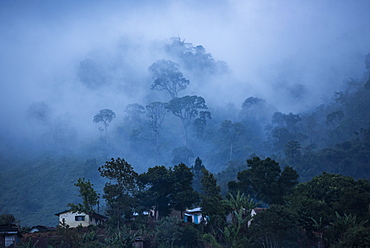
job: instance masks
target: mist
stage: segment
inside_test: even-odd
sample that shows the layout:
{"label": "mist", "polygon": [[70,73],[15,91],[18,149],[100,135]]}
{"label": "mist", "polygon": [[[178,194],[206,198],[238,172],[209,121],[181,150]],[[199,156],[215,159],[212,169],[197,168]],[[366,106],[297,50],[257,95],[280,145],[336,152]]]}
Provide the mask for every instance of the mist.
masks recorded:
{"label": "mist", "polygon": [[[271,157],[282,165],[294,166],[304,182],[323,171],[369,179],[368,163],[363,154],[363,143],[369,133],[369,121],[370,56],[366,57],[370,52],[370,1],[304,1],[272,0],[160,1],[41,1],[1,0],[0,5],[0,185],[4,192],[0,200],[0,213],[12,213],[26,225],[44,224],[55,225],[54,213],[61,211],[71,202],[77,202],[77,190],[73,184],[81,177],[91,180],[101,194],[105,182],[99,175],[97,168],[111,158],[123,157],[139,174],[156,165],[174,166],[182,162],[191,167],[198,156],[212,173],[223,173],[217,180],[225,192],[228,180],[235,180],[237,171],[245,169],[245,160],[252,156]],[[179,93],[179,97],[198,95],[207,106],[205,114],[196,127],[195,117],[186,129],[182,121],[169,110],[157,134],[149,125],[146,106],[154,102],[170,103],[171,98],[167,91],[151,90],[154,79],[149,67],[161,60],[170,60],[178,64],[179,70],[190,83]],[[109,124],[106,135],[102,122],[94,123],[94,116],[104,109],[114,110],[115,117]],[[352,82],[358,91],[347,89]],[[286,153],[287,146],[292,149],[290,154]]]}
{"label": "mist", "polygon": [[[149,90],[152,80],[148,67],[157,60],[168,57],[161,47],[173,37],[177,37],[196,46],[201,45],[218,61],[224,61],[229,68],[226,74],[211,76],[200,76],[181,69],[191,83],[184,93],[204,96],[210,108],[224,108],[230,103],[239,108],[245,99],[252,96],[264,99],[278,110],[286,113],[307,111],[330,99],[333,93],[342,89],[350,78],[362,79],[364,71],[364,57],[369,52],[370,36],[368,9],[370,4],[364,1],[293,1],[191,1],[162,1],[154,3],[150,1],[79,1],[66,3],[58,1],[1,1],[0,6],[0,44],[1,49],[0,66],[1,135],[3,142],[11,140],[15,147],[27,144],[31,147],[40,143],[36,124],[26,118],[31,103],[44,102],[51,108],[54,118],[63,119],[76,134],[75,138],[80,142],[98,137],[97,124],[92,122],[93,116],[101,109],[108,108],[114,110],[117,116],[117,123],[124,118],[127,104],[136,103],[144,105],[163,94]],[[103,75],[102,84],[94,88],[81,83],[78,72],[81,62],[88,59],[92,60]]]}

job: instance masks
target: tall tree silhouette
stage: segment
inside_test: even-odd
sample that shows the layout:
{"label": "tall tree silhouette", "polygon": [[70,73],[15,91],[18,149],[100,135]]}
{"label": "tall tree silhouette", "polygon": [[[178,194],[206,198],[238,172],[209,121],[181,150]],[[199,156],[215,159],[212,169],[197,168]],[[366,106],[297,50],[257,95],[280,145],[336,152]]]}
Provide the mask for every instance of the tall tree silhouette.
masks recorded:
{"label": "tall tree silhouette", "polygon": [[175,98],[178,96],[178,92],[185,89],[189,83],[189,79],[188,81],[179,70],[179,65],[169,60],[159,60],[151,65],[148,70],[150,71],[154,80],[154,81],[151,87],[152,90],[155,89],[159,91],[166,91],[170,94],[171,98]]}
{"label": "tall tree silhouette", "polygon": [[99,113],[94,116],[93,121],[95,123],[99,123],[100,121],[103,125],[105,130],[106,141],[108,147],[109,142],[108,139],[108,134],[107,127],[108,127],[110,122],[116,117],[115,113],[112,110],[108,109],[103,109],[99,111]]}

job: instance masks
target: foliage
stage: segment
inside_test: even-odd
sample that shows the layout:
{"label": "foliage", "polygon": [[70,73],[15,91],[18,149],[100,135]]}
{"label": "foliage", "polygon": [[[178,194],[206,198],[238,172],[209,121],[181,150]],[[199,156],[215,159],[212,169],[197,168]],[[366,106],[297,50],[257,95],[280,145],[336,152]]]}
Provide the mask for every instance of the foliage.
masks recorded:
{"label": "foliage", "polygon": [[223,232],[225,240],[229,247],[245,247],[251,242],[247,237],[246,239],[248,221],[250,221],[252,217],[251,214],[252,210],[258,205],[253,200],[238,192],[235,197],[231,194],[229,194],[229,198],[226,202],[226,204],[229,208],[231,213],[231,222],[228,223],[228,226],[225,226]]}
{"label": "foliage", "polygon": [[195,157],[193,152],[189,147],[185,146],[181,146],[173,149],[171,153],[172,157],[173,157],[171,162],[174,164],[183,163],[188,164],[189,162],[189,158]]}
{"label": "foliage", "polygon": [[253,159],[247,159],[247,165],[251,168],[238,173],[238,182],[229,182],[229,187],[230,191],[234,192],[237,190],[247,193],[259,200],[269,204],[284,204],[284,196],[288,195],[296,184],[298,184],[298,174],[292,167],[285,167],[282,172],[277,162],[269,158],[262,160],[258,157],[254,157]]}
{"label": "foliage", "polygon": [[181,222],[178,218],[174,217],[164,217],[157,221],[156,231],[157,235],[155,241],[158,247],[174,247],[175,245],[179,240],[179,232],[180,226],[179,226]]}
{"label": "foliage", "polygon": [[136,201],[134,197],[138,189],[137,181],[138,175],[133,169],[131,165],[123,159],[119,158],[115,159],[112,158],[111,161],[107,161],[104,165],[98,168],[99,171],[102,177],[104,177],[110,180],[110,182],[106,182],[104,188],[104,193],[103,198],[105,198],[107,202],[107,213],[110,217],[109,221],[114,223],[115,222],[117,223],[117,227],[119,228],[124,217],[131,218],[133,211],[133,209],[136,205]]}
{"label": "foliage", "polygon": [[[352,178],[334,174],[323,173],[322,175],[313,178],[311,181],[297,185],[292,195],[287,198],[290,203],[290,207],[297,213],[299,225],[307,231],[306,239],[318,239],[318,243],[323,243],[324,239],[328,240],[332,243],[343,235],[348,228],[356,223],[362,223],[369,218],[368,204],[370,201],[370,183],[365,180],[355,180]],[[313,234],[320,234],[317,238]]]}
{"label": "foliage", "polygon": [[193,173],[194,177],[193,184],[193,189],[199,193],[201,193],[201,189],[202,185],[201,186],[202,172],[204,168],[205,170],[205,166],[202,163],[202,161],[198,156],[195,161],[195,164],[190,168],[192,173]]}
{"label": "foliage", "polygon": [[193,174],[188,166],[182,163],[181,163],[173,168],[167,168],[163,166],[156,166],[148,169],[148,171],[140,175],[139,179],[143,189],[139,194],[139,197],[142,205],[148,208],[154,207],[156,214],[156,218],[168,215],[172,208],[176,210],[183,211],[198,201],[198,196],[197,192],[193,190],[192,186],[193,180]]}
{"label": "foliage", "polygon": [[93,121],[94,123],[98,123],[100,122],[103,124],[105,132],[107,146],[109,144],[108,139],[108,134],[107,127],[108,127],[110,122],[116,117],[115,113],[112,110],[108,109],[103,109],[99,111],[99,113],[94,116]]}
{"label": "foliage", "polygon": [[210,218],[215,215],[220,215],[224,214],[224,209],[222,205],[222,197],[220,193],[220,188],[217,184],[217,182],[212,173],[208,171],[205,167],[202,171],[202,177],[201,181],[202,187],[201,199],[201,203],[200,205],[202,209],[202,213],[205,215],[209,215]]}
{"label": "foliage", "polygon": [[186,210],[186,208],[191,207],[198,201],[198,193],[192,188],[193,180],[194,176],[189,167],[182,163],[175,166],[171,174],[174,181],[172,188],[173,190],[171,205],[174,209],[182,212]]}
{"label": "foliage", "polygon": [[221,61],[215,61],[210,53],[206,53],[206,49],[201,45],[195,46],[194,47],[192,43],[186,42],[179,37],[172,37],[170,43],[165,46],[166,51],[171,55],[176,57],[184,66],[187,69],[196,73],[200,76],[204,76],[204,74],[214,74],[212,73],[221,74],[227,72],[228,68],[225,62]]}
{"label": "foliage", "polygon": [[99,111],[99,113],[94,116],[93,121],[93,122],[97,123],[101,121],[104,126],[106,128],[113,119],[114,118],[116,117],[115,113],[112,110],[108,109],[103,109]]}
{"label": "foliage", "polygon": [[202,138],[204,134],[205,128],[207,122],[206,119],[211,119],[211,113],[208,111],[199,111],[199,117],[194,120],[194,125],[196,129],[197,135],[198,138]]}
{"label": "foliage", "polygon": [[147,114],[149,125],[153,131],[154,132],[156,133],[156,137],[157,151],[159,151],[159,130],[161,127],[166,115],[166,108],[165,110],[166,103],[158,102],[152,102],[146,106]]}
{"label": "foliage", "polygon": [[125,118],[127,122],[128,121],[133,123],[137,123],[140,122],[141,118],[141,115],[145,113],[145,107],[139,104],[135,103],[133,104],[129,104],[126,106],[125,113],[127,114]]}
{"label": "foliage", "polygon": [[93,185],[90,181],[90,180],[85,181],[85,178],[79,178],[77,183],[73,184],[77,187],[79,187],[79,191],[80,193],[78,196],[82,198],[83,202],[82,205],[80,202],[78,205],[71,203],[67,204],[71,209],[72,212],[83,212],[88,214],[92,214],[94,212],[94,208],[99,202],[99,194],[94,190]]}
{"label": "foliage", "polygon": [[[203,97],[199,97],[195,95],[191,96],[187,95],[187,96],[176,98],[171,99],[166,108],[167,109],[180,119],[183,125],[184,130],[185,134],[185,145],[187,145],[187,131],[188,127],[190,124],[192,119],[198,116],[200,110],[204,110],[208,108]],[[210,116],[210,115],[209,111],[205,116]]]}
{"label": "foliage", "polygon": [[339,248],[356,247],[361,248],[365,248],[369,246],[370,242],[370,227],[358,226],[357,226],[350,229],[346,232],[344,234],[341,238],[341,240],[336,244],[331,247]]}
{"label": "foliage", "polygon": [[133,245],[136,239],[141,238],[141,230],[136,231],[130,229],[126,227],[122,227],[118,232],[113,232],[109,237],[105,238],[106,247],[111,248],[120,247],[125,248],[129,248],[133,247]]}
{"label": "foliage", "polygon": [[170,200],[170,195],[172,191],[173,177],[172,179],[170,171],[164,166],[156,166],[149,168],[147,172],[140,174],[139,179],[141,186],[143,189],[139,194],[140,204],[148,209],[154,207],[155,213],[155,217],[166,216],[170,213],[170,206],[169,208]]}
{"label": "foliage", "polygon": [[233,151],[235,144],[241,136],[245,130],[245,128],[243,124],[239,122],[233,123],[229,120],[224,120],[221,124],[220,130],[221,134],[224,138],[229,144],[230,148],[229,156],[229,160],[232,161],[234,151]]}
{"label": "foliage", "polygon": [[334,221],[330,223],[330,225],[327,231],[327,238],[330,244],[335,244],[340,242],[348,231],[355,228],[363,227],[368,221],[369,220],[358,222],[358,221],[356,216],[351,214],[347,215],[348,214],[343,214],[343,216],[336,212],[336,215]]}
{"label": "foliage", "polygon": [[220,188],[217,184],[217,182],[212,173],[210,173],[205,167],[202,171],[202,177],[201,181],[202,185],[202,192],[200,196],[201,199],[200,206],[202,210],[202,214],[206,219],[207,224],[205,228],[207,232],[211,233],[213,235],[219,239],[221,239],[221,235],[220,230],[222,230],[225,223],[225,218],[227,210],[224,202],[220,193]]}
{"label": "foliage", "polygon": [[166,114],[166,110],[165,109],[166,103],[158,102],[152,102],[146,106],[147,114],[149,122],[149,124],[154,132],[158,132],[164,120]]}
{"label": "foliage", "polygon": [[152,83],[151,88],[159,91],[167,91],[172,99],[178,97],[178,92],[185,89],[189,83],[189,79],[188,81],[179,70],[179,65],[172,61],[162,59],[152,64],[149,68],[150,73],[151,73],[154,80],[153,85]]}
{"label": "foliage", "polygon": [[39,240],[38,240],[34,242],[33,243],[31,238],[30,238],[26,241],[22,241],[22,239],[19,243],[18,247],[25,248],[37,248],[37,243],[38,245]]}
{"label": "foliage", "polygon": [[299,233],[299,229],[297,224],[296,217],[295,213],[289,209],[283,206],[277,205],[272,205],[269,209],[257,214],[253,219],[251,223],[249,231],[253,241],[256,245],[256,247],[298,247]]}
{"label": "foliage", "polygon": [[[57,224],[54,214],[69,202],[77,202],[76,189],[73,185],[79,178],[91,178],[101,193],[106,178],[99,178],[95,175],[97,164],[123,153],[130,160],[137,170],[145,171],[153,164],[190,164],[188,160],[200,156],[217,178],[216,185],[221,186],[221,194],[226,195],[228,181],[232,194],[240,190],[254,198],[261,198],[266,204],[278,203],[289,207],[298,214],[298,224],[313,236],[319,231],[328,232],[331,223],[335,223],[336,213],[356,217],[359,222],[368,218],[368,188],[370,152],[370,130],[369,121],[370,113],[369,60],[367,56],[364,78],[348,80],[347,88],[333,94],[333,99],[324,99],[326,103],[300,113],[284,113],[269,104],[267,100],[246,95],[246,100],[237,106],[230,104],[224,107],[213,104],[211,120],[208,106],[197,110],[197,115],[192,117],[186,127],[194,126],[194,132],[186,133],[186,146],[181,146],[179,133],[185,126],[176,121],[176,115],[171,115],[162,120],[166,103],[160,103],[155,92],[143,92],[142,105],[135,103],[126,105],[126,118],[121,119],[117,129],[110,130],[110,148],[104,147],[99,139],[76,141],[82,137],[76,130],[75,121],[65,116],[55,116],[57,107],[40,101],[30,104],[25,116],[32,138],[22,135],[22,146],[17,140],[3,132],[0,136],[0,185],[2,189],[0,208],[17,216],[24,225],[46,224],[53,225]],[[175,37],[166,46],[167,56],[177,62],[165,61],[156,68],[156,75],[163,75],[164,81],[156,77],[161,85],[165,82],[179,84],[173,89],[177,97],[190,87],[184,73],[192,78],[191,94],[197,94],[207,88],[200,85],[214,83],[209,74],[219,77],[218,64],[202,45],[196,46]],[[91,90],[108,90],[107,85],[119,80],[119,90],[123,89],[133,96],[138,95],[142,74],[134,76],[131,82],[128,76],[135,63],[119,64],[114,61],[105,66],[98,59],[83,59],[77,71],[80,81]],[[161,112],[157,122],[153,119],[152,127],[144,124],[142,117],[151,111],[146,107],[153,101],[157,102]],[[222,123],[243,124],[243,132],[238,132],[232,144],[221,128]],[[102,124],[101,130],[107,132],[107,127],[115,117],[115,112],[106,109],[109,114],[104,125],[104,113],[98,112],[92,121]],[[240,161],[259,156],[261,161],[248,168]],[[174,204],[173,192],[163,200],[164,204]],[[137,202],[132,201],[128,194],[132,206],[127,206],[127,212],[136,211]],[[112,74],[118,67],[127,71],[117,77]],[[337,175],[317,178],[323,171]],[[294,190],[299,172],[301,183]],[[157,148],[151,143],[157,134]],[[222,103],[215,96],[211,102]],[[151,184],[145,184],[146,189],[151,189]],[[352,177],[351,181],[339,175]],[[264,160],[269,156],[274,162]],[[147,201],[147,207],[155,201]],[[161,131],[160,147],[158,138]],[[293,192],[293,197],[286,198]],[[359,178],[368,179],[355,181]],[[84,162],[88,160],[97,162]]]}
{"label": "foliage", "polygon": [[0,225],[6,224],[10,224],[18,222],[17,221],[13,214],[0,214]]}

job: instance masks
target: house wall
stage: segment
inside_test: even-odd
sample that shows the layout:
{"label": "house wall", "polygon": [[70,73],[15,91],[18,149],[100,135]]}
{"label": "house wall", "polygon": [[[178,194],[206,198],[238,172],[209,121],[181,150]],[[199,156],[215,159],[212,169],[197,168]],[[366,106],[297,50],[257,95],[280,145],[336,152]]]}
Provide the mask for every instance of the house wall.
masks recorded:
{"label": "house wall", "polygon": [[4,239],[5,239],[4,245],[6,245],[3,247],[8,247],[13,246],[11,247],[16,247],[16,236],[14,235],[5,235]]}
{"label": "house wall", "polygon": [[191,218],[191,222],[196,224],[200,224],[200,223],[202,219],[202,214],[200,213],[189,213],[185,216],[184,217],[184,222],[189,222],[188,219],[190,216]]}
{"label": "house wall", "polygon": [[[90,224],[95,225],[95,221],[94,220],[90,221],[90,216],[84,213],[77,213],[79,212],[74,213],[68,212],[66,212],[59,215],[59,222],[62,223],[63,223],[63,218],[65,219],[65,223],[71,227],[76,227],[80,225],[85,226],[89,226]],[[77,220],[76,222],[76,216],[82,217],[83,216],[84,216],[84,220]]]}

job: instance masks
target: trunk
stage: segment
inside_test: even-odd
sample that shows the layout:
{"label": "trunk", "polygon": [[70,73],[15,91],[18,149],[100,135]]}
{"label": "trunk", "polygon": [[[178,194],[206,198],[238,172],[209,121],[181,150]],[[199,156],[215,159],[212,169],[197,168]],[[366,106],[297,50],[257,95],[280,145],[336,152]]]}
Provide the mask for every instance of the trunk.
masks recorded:
{"label": "trunk", "polygon": [[159,161],[159,133],[157,130],[156,135],[156,159],[158,163]]}
{"label": "trunk", "polygon": [[187,127],[184,127],[184,131],[185,141],[185,145],[187,148]]}
{"label": "trunk", "polygon": [[108,124],[103,125],[105,126],[105,130],[106,142],[107,148],[109,144],[108,139],[107,125]]}

